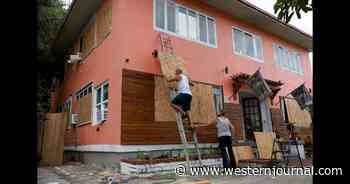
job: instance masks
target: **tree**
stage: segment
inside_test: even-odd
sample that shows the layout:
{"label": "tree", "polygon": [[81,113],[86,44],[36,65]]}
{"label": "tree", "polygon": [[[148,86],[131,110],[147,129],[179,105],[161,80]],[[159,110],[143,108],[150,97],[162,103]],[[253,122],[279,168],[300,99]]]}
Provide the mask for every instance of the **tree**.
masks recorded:
{"label": "tree", "polygon": [[301,11],[303,11],[305,13],[309,12],[307,11],[312,11],[312,0],[277,0],[275,4],[274,5],[274,13],[277,14],[277,18],[281,20],[286,23],[288,23],[295,14],[296,14],[299,19],[301,18]]}
{"label": "tree", "polygon": [[55,59],[51,51],[51,47],[52,43],[56,36],[67,12],[65,8],[65,3],[61,0],[38,0],[37,8],[38,12],[37,23],[38,28],[37,37],[37,73],[37,117],[38,123],[44,122],[44,116],[49,110],[50,93],[52,78],[60,72],[59,65],[55,63]]}

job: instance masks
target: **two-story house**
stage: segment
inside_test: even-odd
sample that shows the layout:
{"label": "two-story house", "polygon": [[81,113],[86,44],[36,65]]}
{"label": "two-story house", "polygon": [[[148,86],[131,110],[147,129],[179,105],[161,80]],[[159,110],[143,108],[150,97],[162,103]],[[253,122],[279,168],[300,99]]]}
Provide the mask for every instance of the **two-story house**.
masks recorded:
{"label": "two-story house", "polygon": [[[155,49],[160,50],[159,33],[170,35],[175,54],[184,59],[189,74],[192,80],[212,85],[216,110],[224,108],[236,129],[236,138],[243,142],[252,139],[249,131],[274,131],[282,120],[278,102],[278,96],[283,96],[304,82],[308,88],[312,88],[311,70],[308,55],[312,48],[312,37],[292,26],[281,22],[268,13],[243,0],[88,0],[75,0],[72,4],[69,12],[54,44],[53,50],[64,64],[64,76],[57,89],[57,95],[53,104],[57,111],[65,111],[70,114],[79,114],[78,123],[72,126],[73,118],[69,115],[69,123],[65,135],[65,149],[67,153],[79,151],[83,155],[84,161],[97,161],[112,162],[121,155],[144,151],[180,149],[181,145],[175,122],[157,122],[154,118],[154,77],[161,74],[160,65],[151,54]],[[250,93],[250,89],[245,86],[237,87],[233,82],[245,79],[259,68],[268,84],[279,89],[277,97],[272,99],[272,103],[261,102]],[[205,148],[216,144],[216,129],[212,126],[198,129],[200,147]],[[82,61],[75,63],[67,63],[67,55],[82,52]]]}

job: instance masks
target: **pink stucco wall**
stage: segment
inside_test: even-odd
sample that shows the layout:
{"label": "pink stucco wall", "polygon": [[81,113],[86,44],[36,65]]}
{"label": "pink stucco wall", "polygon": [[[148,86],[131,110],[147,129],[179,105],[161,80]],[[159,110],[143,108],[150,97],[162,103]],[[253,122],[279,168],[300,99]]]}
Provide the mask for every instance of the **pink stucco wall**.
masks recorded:
{"label": "pink stucco wall", "polygon": [[[197,81],[201,81],[214,84],[223,85],[225,96],[231,96],[232,94],[230,75],[241,72],[252,74],[260,67],[264,77],[276,81],[281,80],[285,84],[278,95],[284,95],[305,81],[307,87],[312,88],[312,79],[309,59],[307,51],[297,46],[284,41],[270,34],[261,31],[253,26],[235,19],[213,8],[193,0],[177,0],[177,2],[195,10],[206,14],[216,19],[217,41],[217,48],[213,48],[177,37],[172,36],[172,42],[176,54],[184,58],[185,64],[192,79]],[[70,67],[70,71],[67,74],[63,86],[61,103],[70,95],[74,95],[79,89],[90,81],[97,85],[106,80],[110,82],[109,101],[109,114],[107,122],[101,125],[96,126],[86,125],[79,127],[79,138],[80,144],[120,144],[121,108],[122,69],[124,68],[152,73],[160,73],[160,64],[154,60],[151,53],[154,49],[160,50],[159,37],[159,32],[154,30],[153,21],[153,0],[114,0],[112,4],[112,32],[99,47],[95,48],[81,65],[74,67]],[[232,26],[237,26],[245,30],[258,35],[262,38],[263,48],[264,63],[259,63],[243,56],[238,56],[233,53],[232,35]],[[302,56],[304,75],[300,75],[295,73],[283,70],[277,67],[273,59],[272,43],[279,43],[292,50],[300,52]],[[223,71],[226,65],[229,69],[229,75],[225,75]],[[76,106],[76,99],[73,97],[73,113]],[[66,144],[70,144],[67,139]],[[128,58],[129,62],[124,61]],[[96,131],[98,126],[100,130]]]}

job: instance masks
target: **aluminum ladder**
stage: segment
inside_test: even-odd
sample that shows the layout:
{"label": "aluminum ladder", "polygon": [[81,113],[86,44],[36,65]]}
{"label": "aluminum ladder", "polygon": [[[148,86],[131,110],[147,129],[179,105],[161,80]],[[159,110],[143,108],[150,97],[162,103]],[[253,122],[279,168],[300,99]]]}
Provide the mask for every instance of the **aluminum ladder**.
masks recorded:
{"label": "aluminum ladder", "polygon": [[[191,162],[189,152],[190,146],[189,148],[189,143],[195,144],[194,145],[196,150],[197,156],[199,162],[199,166],[203,167],[203,162],[202,164],[200,149],[199,150],[197,135],[196,128],[192,127],[186,131],[189,131],[193,134],[192,135],[193,142],[189,142],[187,141],[186,132],[185,128],[184,127],[182,116],[180,112],[176,112],[176,120],[178,131],[180,135],[181,141],[183,146],[183,150],[185,155],[186,163],[186,171],[189,171],[190,163]],[[176,97],[176,93],[174,89],[171,89],[170,92],[170,98],[171,100]],[[190,126],[191,124],[190,119],[188,123]]]}

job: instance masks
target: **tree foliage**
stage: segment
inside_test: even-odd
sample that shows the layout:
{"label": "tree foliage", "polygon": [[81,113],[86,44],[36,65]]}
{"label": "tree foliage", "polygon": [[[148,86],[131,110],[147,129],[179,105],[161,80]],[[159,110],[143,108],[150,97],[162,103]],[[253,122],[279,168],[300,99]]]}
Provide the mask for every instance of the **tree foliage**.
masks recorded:
{"label": "tree foliage", "polygon": [[67,11],[63,8],[65,3],[61,0],[38,0],[38,16],[37,18],[38,22],[37,27],[38,25],[38,33],[37,37],[39,62],[52,62],[53,59],[50,48],[52,42],[57,34],[60,27],[64,19],[66,12]]}
{"label": "tree foliage", "polygon": [[303,11],[305,13],[309,12],[307,11],[312,11],[312,0],[277,0],[275,4],[274,5],[274,13],[277,14],[277,18],[281,20],[286,23],[288,23],[295,14],[296,14],[299,19],[301,18],[301,11]]}
{"label": "tree foliage", "polygon": [[64,8],[65,3],[61,0],[37,0],[37,7],[38,12],[37,23],[37,71],[37,114],[38,124],[44,120],[44,116],[49,110],[50,93],[51,85],[52,80],[53,76],[57,74],[57,63],[55,63],[55,59],[51,51],[51,45],[57,34],[67,12]]}

